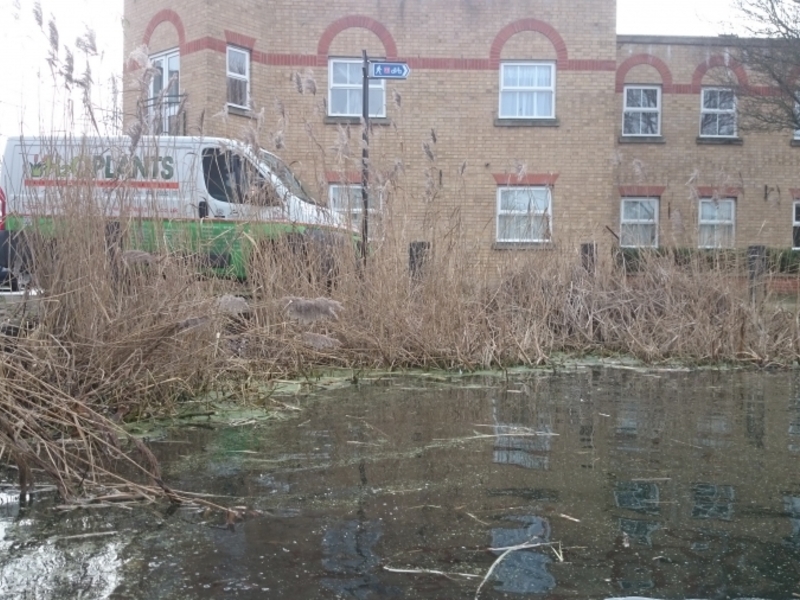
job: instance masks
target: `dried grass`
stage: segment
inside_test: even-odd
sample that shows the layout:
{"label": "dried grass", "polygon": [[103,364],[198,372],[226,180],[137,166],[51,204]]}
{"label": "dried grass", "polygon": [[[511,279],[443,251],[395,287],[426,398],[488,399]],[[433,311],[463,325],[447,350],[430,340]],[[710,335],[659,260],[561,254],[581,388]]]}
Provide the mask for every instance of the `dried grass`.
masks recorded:
{"label": "dried grass", "polygon": [[406,242],[388,228],[363,269],[352,246],[329,247],[295,239],[256,244],[249,257],[251,276],[246,283],[198,276],[199,258],[166,246],[149,253],[128,246],[135,220],[119,219],[120,227],[110,229],[91,203],[91,190],[63,189],[69,208],[52,231],[30,234],[29,259],[40,293],[20,306],[12,324],[6,325],[0,357],[0,445],[4,454],[19,465],[22,485],[29,485],[31,469],[42,471],[68,500],[99,486],[114,484],[123,495],[195,502],[162,484],[154,455],[120,428],[121,421],[174,412],[180,402],[230,380],[283,378],[309,374],[320,367],[484,369],[548,363],[554,355],[626,354],[650,363],[675,359],[691,363],[743,363],[787,366],[799,358],[798,312],[766,298],[755,303],[739,266],[698,260],[678,265],[672,256],[643,256],[636,274],[630,275],[609,261],[599,260],[595,274],[582,269],[577,253],[553,251],[514,258],[494,272],[472,260],[469,245],[455,234],[434,246],[421,270],[413,277],[408,273]]}

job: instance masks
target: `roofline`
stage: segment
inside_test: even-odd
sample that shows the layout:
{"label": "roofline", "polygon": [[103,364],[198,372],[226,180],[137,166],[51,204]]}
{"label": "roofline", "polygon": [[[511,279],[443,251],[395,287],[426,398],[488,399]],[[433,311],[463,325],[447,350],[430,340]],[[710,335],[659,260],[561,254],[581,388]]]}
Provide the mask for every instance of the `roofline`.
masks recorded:
{"label": "roofline", "polygon": [[774,40],[764,38],[742,37],[734,35],[704,36],[673,36],[651,35],[618,35],[616,37],[618,44],[632,44],[645,45],[649,44],[666,45],[711,46],[730,46],[739,45],[744,42],[751,43],[767,43]]}

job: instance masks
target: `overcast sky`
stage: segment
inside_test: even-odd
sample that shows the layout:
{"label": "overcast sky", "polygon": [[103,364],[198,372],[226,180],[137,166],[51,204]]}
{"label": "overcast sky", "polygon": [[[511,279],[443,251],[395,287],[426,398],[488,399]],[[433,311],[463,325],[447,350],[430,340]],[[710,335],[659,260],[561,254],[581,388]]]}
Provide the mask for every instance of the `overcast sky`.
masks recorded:
{"label": "overcast sky", "polygon": [[712,36],[731,31],[736,15],[732,8],[732,0],[617,0],[617,33],[623,34],[703,36]]}
{"label": "overcast sky", "polygon": [[[122,69],[122,0],[41,0],[45,32],[39,30],[33,16],[34,0],[0,0],[0,135],[18,135],[22,128],[27,134],[73,127],[80,130],[81,123],[70,124],[69,115],[80,113],[78,109],[71,110],[63,86],[55,83],[47,62],[48,24],[52,16],[59,34],[59,44],[75,47],[75,39],[84,33],[87,27],[95,31],[100,56],[92,60],[95,95],[95,101],[108,107],[112,104],[110,78]],[[618,0],[618,34],[682,35],[715,35],[729,31],[734,15],[730,8],[731,0]],[[84,61],[76,52],[76,71],[82,72]],[[80,102],[80,96],[73,93],[73,102]]]}

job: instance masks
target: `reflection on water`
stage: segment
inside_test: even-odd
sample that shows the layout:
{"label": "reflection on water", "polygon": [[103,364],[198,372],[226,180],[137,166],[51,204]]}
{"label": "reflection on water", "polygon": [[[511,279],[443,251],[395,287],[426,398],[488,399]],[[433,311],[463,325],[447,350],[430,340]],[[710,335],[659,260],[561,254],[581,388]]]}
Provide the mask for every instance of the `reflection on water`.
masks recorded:
{"label": "reflection on water", "polygon": [[692,518],[703,519],[717,519],[729,521],[733,516],[733,512],[734,490],[732,486],[722,485],[716,485],[705,483],[699,483],[692,486],[693,499],[692,512]]}
{"label": "reflection on water", "polygon": [[48,496],[40,495],[31,506],[20,506],[15,495],[0,490],[0,597],[121,599],[312,598],[376,599],[389,598],[471,598],[490,567],[502,556],[480,594],[481,599],[521,597],[788,598],[799,592],[800,554],[800,376],[790,373],[637,372],[595,368],[554,374],[541,372],[514,379],[475,378],[449,388],[401,378],[324,394],[306,401],[300,420],[218,430],[179,430],[154,448],[163,460],[165,477],[176,487],[221,496],[218,501],[270,511],[270,517],[245,521],[230,532],[221,520],[184,509],[166,512],[164,507],[57,514],[48,508]]}
{"label": "reflection on water", "polygon": [[800,497],[785,496],[784,499],[784,503],[785,509],[789,516],[792,527],[791,534],[786,538],[786,542],[800,551]]}
{"label": "reflection on water", "polygon": [[653,483],[629,481],[631,482],[619,482],[616,487],[614,494],[616,505],[621,508],[648,514],[658,514],[660,510],[659,501],[659,489],[657,484]]}
{"label": "reflection on water", "polygon": [[788,448],[792,452],[800,452],[800,391],[795,391],[795,395],[791,398],[789,409],[789,430],[788,428],[789,436]]}
{"label": "reflection on water", "polygon": [[[32,539],[32,534],[39,522],[25,515],[30,507],[21,507],[17,496],[4,491],[0,493],[0,556],[4,557],[0,563],[0,598],[108,598],[116,588],[119,582],[121,563],[120,554],[125,544],[120,540],[109,537],[97,544],[75,543],[80,536],[54,536],[42,541]],[[86,520],[74,520],[66,527],[85,531]]]}
{"label": "reflection on water", "polygon": [[659,522],[621,518],[620,517],[619,524],[620,529],[627,537],[633,543],[645,546],[652,547],[653,543],[652,538],[652,534],[662,528]]}
{"label": "reflection on water", "polygon": [[549,454],[551,447],[552,434],[549,415],[540,413],[533,416],[526,414],[516,414],[512,411],[502,410],[510,406],[493,398],[492,403],[495,440],[493,458],[495,463],[514,465],[535,470],[549,470]]}
{"label": "reflection on water", "polygon": [[333,527],[326,531],[322,539],[323,568],[328,572],[335,573],[338,577],[327,577],[321,580],[322,587],[332,591],[339,597],[364,599],[372,597],[388,597],[397,596],[398,592],[382,584],[379,578],[373,573],[380,565],[381,559],[375,552],[374,548],[381,536],[383,526],[378,522],[361,522],[354,520]]}
{"label": "reflection on water", "polygon": [[[538,550],[532,548],[520,550],[508,555],[493,572],[497,582],[495,590],[520,594],[537,594],[546,592],[556,587],[556,580],[547,570],[548,566],[553,560],[544,552],[548,549]],[[520,516],[509,519],[518,522],[523,526],[515,528],[496,528],[491,531],[491,544],[494,554],[501,555],[511,546],[545,544],[550,541],[550,527],[547,521],[537,516]]]}

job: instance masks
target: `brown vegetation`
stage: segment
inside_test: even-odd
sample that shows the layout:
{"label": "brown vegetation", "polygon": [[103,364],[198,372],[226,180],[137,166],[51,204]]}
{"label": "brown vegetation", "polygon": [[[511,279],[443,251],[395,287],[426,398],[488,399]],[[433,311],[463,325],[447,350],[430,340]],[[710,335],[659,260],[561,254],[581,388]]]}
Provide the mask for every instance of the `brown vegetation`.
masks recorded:
{"label": "brown vegetation", "polygon": [[[800,356],[797,304],[788,307],[768,296],[754,298],[737,264],[715,265],[704,259],[677,264],[673,256],[643,256],[635,275],[598,256],[596,273],[583,269],[577,253],[554,250],[511,257],[502,269],[491,271],[471,261],[467,245],[455,237],[431,249],[419,274],[412,278],[406,263],[407,247],[387,232],[371,253],[365,270],[352,247],[333,249],[337,270],[332,281],[313,254],[297,252],[296,245],[269,244],[252,253],[251,276],[247,283],[201,276],[194,256],[165,250],[152,256],[126,249],[128,227],[136,221],[122,219],[113,234],[91,205],[89,190],[70,189],[70,207],[53,232],[31,237],[30,259],[39,293],[18,305],[5,327],[0,362],[0,452],[17,462],[25,485],[32,469],[45,472],[66,498],[74,498],[91,484],[128,482],[125,494],[143,498],[163,493],[175,500],[182,498],[161,483],[156,462],[144,445],[125,435],[119,421],[174,412],[182,399],[193,397],[224,382],[256,377],[264,381],[307,374],[328,366],[356,369],[456,368],[465,370],[548,363],[555,355],[626,354],[650,363],[674,359],[692,363],[750,363],[760,365],[790,365]],[[126,479],[115,475],[124,466]]]}

